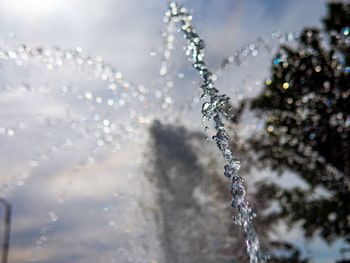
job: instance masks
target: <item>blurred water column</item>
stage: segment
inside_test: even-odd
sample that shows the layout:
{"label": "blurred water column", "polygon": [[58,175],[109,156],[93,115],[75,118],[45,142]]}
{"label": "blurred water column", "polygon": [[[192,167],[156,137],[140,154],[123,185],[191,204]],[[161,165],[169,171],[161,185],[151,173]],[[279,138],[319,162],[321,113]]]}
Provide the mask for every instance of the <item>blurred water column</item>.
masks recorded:
{"label": "blurred water column", "polygon": [[10,242],[10,238],[11,222],[12,208],[10,204],[6,199],[2,198],[0,198],[0,203],[2,204],[4,211],[4,231],[2,245],[2,263],[7,263],[8,261],[9,248]]}

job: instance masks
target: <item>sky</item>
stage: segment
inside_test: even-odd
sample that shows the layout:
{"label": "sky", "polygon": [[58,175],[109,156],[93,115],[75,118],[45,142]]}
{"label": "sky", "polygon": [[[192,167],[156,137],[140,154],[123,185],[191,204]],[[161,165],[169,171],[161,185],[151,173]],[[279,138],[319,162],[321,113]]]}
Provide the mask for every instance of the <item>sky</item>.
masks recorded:
{"label": "sky", "polygon": [[[129,94],[130,106],[111,110],[107,107],[86,105],[72,95],[62,93],[62,84],[68,83],[86,93],[92,91],[104,95],[106,83],[102,81],[92,81],[88,70],[76,73],[70,66],[53,73],[48,73],[34,61],[22,67],[4,60],[0,58],[1,95],[0,100],[0,128],[16,127],[14,137],[4,133],[0,133],[0,183],[14,207],[12,242],[10,261],[17,262],[87,262],[162,262],[162,250],[156,235],[156,224],[145,211],[144,206],[150,211],[154,209],[154,196],[148,191],[149,183],[142,173],[142,159],[147,144],[145,132],[147,125],[143,126],[130,137],[122,134],[113,151],[96,148],[96,131],[84,130],[82,119],[94,118],[98,124],[104,120],[123,124],[127,123],[135,103]],[[141,1],[103,0],[99,1],[83,0],[14,0],[0,2],[0,47],[14,47],[22,44],[33,47],[72,49],[79,47],[93,58],[100,56],[123,74],[123,78],[130,82],[145,86],[150,93],[160,90],[164,80],[159,78],[160,52],[162,45],[163,15],[167,2],[156,0]],[[326,13],[326,1],[278,0],[189,0],[182,3],[193,11],[193,21],[201,36],[206,40],[208,65],[216,70],[223,59],[260,37],[270,39],[273,32],[296,32],[307,26],[321,26],[320,18]],[[262,53],[255,58],[251,58],[241,67],[230,67],[219,77],[218,86],[236,102],[240,95],[251,96],[257,93],[262,80],[267,77],[271,55]],[[198,95],[196,77],[190,69],[181,48],[184,43],[177,35],[172,65],[174,72],[183,73],[185,77],[174,80],[175,86],[170,92],[174,102],[173,109],[167,112],[174,113],[184,102]],[[202,129],[198,105],[193,113],[178,115],[194,129]],[[23,93],[18,86],[22,83],[47,86],[51,91],[37,89]],[[328,262],[335,254],[326,252],[316,262]],[[314,249],[315,257],[320,250],[327,251],[322,242],[317,241]],[[15,91],[6,90],[4,82],[18,87]],[[162,115],[163,110],[156,108],[152,116]],[[129,93],[123,83],[125,91],[117,94],[127,97]],[[128,123],[125,130],[132,129]]]}

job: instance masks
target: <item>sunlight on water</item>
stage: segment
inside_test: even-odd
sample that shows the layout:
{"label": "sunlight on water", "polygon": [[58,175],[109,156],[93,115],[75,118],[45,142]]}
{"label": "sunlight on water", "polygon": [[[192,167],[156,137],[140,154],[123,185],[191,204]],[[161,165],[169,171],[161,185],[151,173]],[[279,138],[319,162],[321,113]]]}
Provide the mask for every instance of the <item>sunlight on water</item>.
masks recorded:
{"label": "sunlight on water", "polygon": [[[205,61],[205,43],[192,25],[192,14],[182,5],[172,2],[165,14],[164,20],[166,27],[163,33],[163,49],[161,53],[162,60],[160,65],[157,87],[138,84],[125,79],[120,71],[99,56],[95,57],[85,54],[80,46],[71,50],[56,48],[37,48],[24,45],[16,47],[0,46],[0,55],[2,83],[0,87],[2,110],[14,117],[1,123],[0,134],[4,141],[4,150],[0,151],[3,162],[14,160],[20,164],[9,168],[6,180],[1,182],[0,196],[6,198],[16,189],[22,187],[51,160],[58,160],[68,153],[75,155],[83,153],[82,158],[71,160],[73,169],[65,179],[63,190],[58,191],[55,202],[46,213],[46,222],[42,225],[35,241],[36,249],[32,253],[32,261],[36,261],[37,252],[49,241],[55,225],[64,217],[59,213],[69,193],[69,189],[79,173],[92,166],[98,158],[101,152],[109,154],[120,152],[124,145],[131,141],[141,141],[147,136],[143,134],[142,128],[147,127],[155,118],[166,118],[173,113],[181,112],[185,115],[200,103],[200,99],[204,100],[201,109],[204,130],[209,134],[212,130],[209,124],[211,120],[215,135],[210,140],[215,142],[225,160],[224,175],[229,180],[232,199],[231,205],[235,210],[234,223],[240,226],[245,234],[246,249],[251,263],[267,262],[268,255],[261,251],[259,240],[253,224],[254,213],[248,201],[244,179],[239,175],[240,161],[229,146],[229,136],[225,129],[224,122],[232,117],[232,100],[226,95],[220,93],[215,83],[227,70],[237,68],[250,58],[256,57],[263,53],[274,54],[277,44],[288,42],[292,45],[300,36],[296,33],[273,33],[272,38],[259,38],[227,56],[213,72],[209,70]],[[176,99],[171,93],[175,79],[184,79],[184,72],[171,72],[172,52],[175,40],[182,34],[186,40],[185,53],[195,70],[199,73],[201,81],[200,89],[201,95],[186,96],[186,103],[182,103],[181,108],[175,103]],[[8,2],[4,8],[19,13],[29,8],[33,16],[39,16],[50,11],[60,3],[48,0],[46,4],[38,1],[17,1]],[[118,223],[110,217],[106,222],[107,226],[114,229]],[[46,81],[40,82],[33,80],[36,73]],[[108,213],[112,209],[108,206],[103,206],[102,213]],[[284,58],[276,58],[276,63],[280,63]],[[283,88],[288,89],[290,84],[286,83]],[[150,55],[155,56],[158,52],[152,51]],[[7,150],[12,147],[16,152]],[[335,170],[329,166],[330,171]],[[117,197],[117,193],[112,194]]]}
{"label": "sunlight on water", "polygon": [[[204,102],[202,108],[203,122],[213,120],[216,134],[213,138],[221,152],[226,162],[225,171],[225,176],[231,180],[232,207],[238,210],[237,216],[234,217],[234,222],[242,227],[246,235],[246,242],[247,250],[251,263],[266,262],[267,257],[260,249],[259,240],[254,228],[252,221],[254,214],[246,198],[246,193],[243,178],[239,176],[238,172],[240,167],[240,162],[229,148],[228,136],[223,123],[223,116],[227,116],[227,109],[229,108],[230,98],[225,95],[221,95],[218,89],[215,88],[213,74],[207,67],[204,59],[205,55],[205,43],[196,32],[192,25],[192,17],[186,8],[174,2],[171,2],[168,10],[165,15],[165,22],[169,24],[170,29],[174,27],[173,23],[178,24],[187,41],[186,54],[194,67],[200,75],[202,80],[201,88],[203,92],[201,96],[202,100],[208,97],[209,101]],[[166,71],[166,62],[163,63],[160,73],[162,76]],[[171,39],[172,33],[166,35],[167,39]]]}

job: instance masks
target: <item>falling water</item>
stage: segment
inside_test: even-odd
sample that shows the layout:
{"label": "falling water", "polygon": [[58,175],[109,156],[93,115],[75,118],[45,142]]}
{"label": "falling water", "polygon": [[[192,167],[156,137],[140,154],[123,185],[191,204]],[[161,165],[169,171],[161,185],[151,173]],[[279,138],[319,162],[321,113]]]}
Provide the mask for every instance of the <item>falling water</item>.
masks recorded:
{"label": "falling water", "polygon": [[[192,63],[193,68],[197,70],[201,77],[202,81],[201,89],[202,89],[201,99],[210,99],[203,103],[202,108],[203,122],[209,120],[213,120],[216,134],[213,138],[221,152],[226,162],[224,175],[231,180],[232,207],[237,209],[238,213],[233,219],[236,224],[240,225],[245,233],[246,248],[251,263],[255,263],[266,262],[267,258],[266,254],[261,251],[259,240],[252,222],[254,215],[249,203],[246,198],[246,192],[243,179],[238,172],[240,168],[240,161],[234,155],[229,146],[229,142],[228,135],[224,127],[223,118],[228,117],[227,114],[230,102],[230,98],[224,94],[220,94],[218,89],[215,88],[212,72],[208,69],[204,60],[205,54],[205,44],[204,40],[200,38],[192,24],[192,16],[186,8],[175,2],[171,2],[168,9],[165,14],[165,21],[170,29],[174,27],[174,24],[178,24],[187,42],[186,50],[186,54]],[[166,64],[162,65],[164,69],[161,73],[166,71]],[[171,32],[167,36],[168,40]]]}
{"label": "falling water", "polygon": [[[102,91],[85,89],[69,84],[61,85],[56,91],[51,87],[38,86],[25,83],[20,85],[6,85],[1,87],[2,92],[42,93],[53,97],[62,96],[67,100],[77,100],[86,106],[86,112],[78,117],[68,112],[61,118],[46,119],[39,116],[37,122],[44,125],[48,124],[53,130],[53,134],[64,127],[77,132],[77,137],[55,139],[51,134],[52,145],[37,152],[33,158],[28,161],[28,167],[20,171],[14,172],[10,183],[6,184],[0,192],[1,196],[5,196],[14,188],[24,184],[41,164],[57,155],[59,152],[78,144],[82,145],[93,142],[86,155],[66,180],[68,186],[73,178],[79,173],[81,168],[94,162],[94,156],[100,147],[105,147],[113,151],[120,149],[123,142],[129,140],[138,127],[149,124],[154,116],[153,108],[160,107],[165,110],[171,106],[171,97],[167,95],[169,89],[163,89],[161,97],[155,96],[151,87],[140,85],[124,79],[122,73],[114,67],[104,61],[101,57],[93,58],[84,54],[80,47],[73,50],[35,48],[27,46],[20,46],[16,48],[0,47],[0,61],[5,61],[20,66],[30,61],[43,65],[46,70],[51,72],[62,68],[71,69],[91,76],[95,79],[102,81],[107,88]],[[231,181],[232,206],[237,213],[233,220],[244,230],[247,250],[251,263],[257,263],[266,262],[267,256],[261,250],[258,237],[253,224],[254,214],[247,199],[243,178],[239,175],[240,163],[229,147],[229,138],[224,126],[224,118],[230,118],[230,98],[220,92],[215,86],[215,78],[231,65],[238,65],[250,55],[256,56],[259,48],[266,49],[270,54],[271,48],[267,42],[261,38],[224,59],[217,71],[210,71],[207,67],[205,61],[205,41],[200,38],[192,24],[192,17],[188,10],[179,4],[172,2],[165,14],[167,29],[164,33],[165,48],[159,74],[163,77],[167,76],[174,31],[179,28],[187,40],[186,53],[194,68],[200,74],[202,82],[202,99],[207,99],[202,106],[203,123],[213,121],[216,134],[213,138],[221,152],[226,162],[224,174]],[[41,233],[36,243],[40,246],[47,241],[47,229],[61,218],[56,207],[48,212],[48,224],[41,228]],[[30,124],[20,122],[15,126],[0,127],[0,134],[4,134],[9,138],[16,138],[18,134]],[[118,110],[126,111],[128,120],[119,120]],[[297,36],[293,34],[287,34],[286,41],[293,41]],[[64,202],[65,192],[61,192],[59,203]],[[109,225],[114,226],[115,222],[110,220]],[[277,39],[281,38],[280,34],[274,34]]]}
{"label": "falling water", "polygon": [[[20,188],[32,179],[36,179],[41,170],[55,165],[52,160],[59,161],[63,155],[71,156],[65,159],[65,167],[74,166],[63,178],[63,190],[58,188],[53,191],[52,196],[57,192],[56,200],[49,205],[45,221],[36,235],[35,244],[30,256],[32,261],[37,261],[37,257],[43,246],[47,246],[54,232],[53,228],[63,220],[62,209],[67,199],[72,183],[97,162],[100,154],[120,152],[123,146],[132,140],[138,140],[142,138],[142,134],[136,134],[139,128],[150,123],[152,115],[150,111],[157,104],[148,88],[142,85],[138,85],[124,79],[121,72],[105,62],[101,57],[93,57],[85,55],[79,47],[72,50],[37,48],[22,45],[16,48],[1,46],[0,51],[0,61],[2,65],[2,72],[11,72],[13,67],[20,72],[27,68],[41,72],[41,79],[50,78],[50,83],[36,83],[25,76],[18,77],[15,82],[11,79],[11,74],[3,75],[0,89],[2,96],[2,107],[9,114],[13,113],[14,105],[18,105],[17,110],[22,108],[23,102],[39,101],[42,97],[46,101],[39,107],[39,113],[34,109],[37,105],[29,106],[25,113],[20,117],[4,118],[1,124],[0,131],[2,138],[2,160],[16,158],[16,164],[7,168],[8,178],[6,183],[1,184],[0,196],[11,200],[11,193]],[[110,218],[108,222],[108,228],[114,229],[117,219]],[[50,113],[59,100],[63,101],[57,112]],[[56,170],[48,172],[48,177],[55,178]],[[88,85],[81,85],[86,77],[88,75]],[[14,150],[5,153],[8,146]],[[17,84],[20,79],[25,79],[23,83]],[[16,98],[21,98],[21,103],[17,103]],[[38,213],[37,222],[41,221]],[[11,107],[5,107],[11,103]],[[62,78],[57,79],[56,75]],[[3,165],[3,169],[8,166]]]}
{"label": "falling water", "polygon": [[[22,45],[16,48],[0,47],[0,60],[6,61],[8,65],[14,64],[19,67],[36,67],[34,63],[42,65],[49,72],[59,72],[64,75],[63,70],[86,74],[91,74],[90,81],[101,80],[107,88],[101,91],[96,89],[90,90],[71,83],[48,87],[43,84],[36,84],[22,83],[17,85],[11,84],[2,84],[1,91],[6,94],[42,95],[48,97],[58,98],[63,97],[67,101],[83,102],[82,107],[86,107],[86,112],[80,112],[81,116],[75,116],[67,109],[63,116],[55,117],[46,117],[38,115],[35,121],[42,125],[47,125],[53,127],[52,133],[56,135],[51,139],[58,139],[57,135],[63,126],[78,133],[78,137],[67,139],[63,137],[61,141],[53,142],[49,148],[39,151],[33,159],[28,162],[30,167],[35,168],[50,158],[66,146],[72,146],[79,142],[91,140],[96,144],[91,149],[91,155],[99,147],[106,146],[112,150],[118,150],[125,139],[130,139],[137,127],[150,123],[151,119],[151,114],[148,109],[152,107],[153,103],[149,89],[141,85],[137,85],[124,79],[121,72],[105,62],[102,57],[93,58],[84,54],[79,47],[73,50],[65,50],[58,48],[51,49],[37,48]],[[21,121],[16,124],[1,127],[0,133],[5,134],[9,137],[17,137],[17,133],[28,128],[31,120]],[[19,180],[22,185],[29,177],[30,173],[26,171],[14,174],[14,182]],[[1,195],[5,196],[17,183],[6,185],[6,189],[2,189]],[[128,118],[124,122],[120,116],[120,111],[126,112]],[[77,73],[74,78],[79,78]],[[42,66],[39,70],[43,70]]]}

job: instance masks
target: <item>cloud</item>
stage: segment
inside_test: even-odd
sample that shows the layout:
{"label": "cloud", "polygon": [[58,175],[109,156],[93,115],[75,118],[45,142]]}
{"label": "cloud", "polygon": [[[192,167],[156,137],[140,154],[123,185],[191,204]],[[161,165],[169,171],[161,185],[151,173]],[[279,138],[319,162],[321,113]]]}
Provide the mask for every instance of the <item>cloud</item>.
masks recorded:
{"label": "cloud", "polygon": [[[51,94],[0,91],[1,127],[16,127],[15,137],[0,134],[1,186],[14,185],[8,195],[15,208],[10,262],[22,262],[28,260],[36,246],[35,242],[40,236],[40,230],[49,220],[48,212],[55,211],[59,217],[57,223],[48,222],[54,226],[43,249],[39,249],[39,258],[44,262],[148,262],[162,258],[162,253],[156,233],[156,225],[140,205],[141,200],[153,208],[154,196],[143,174],[137,170],[137,157],[146,137],[146,127],[135,137],[142,142],[134,145],[131,139],[120,136],[127,143],[115,154],[110,153],[111,147],[96,147],[96,136],[97,126],[101,121],[89,122],[89,130],[72,129],[71,124],[79,126],[83,118],[94,118],[96,113],[102,118],[108,117],[111,121],[129,124],[130,108],[121,108],[110,110],[105,107],[85,104],[74,95],[63,95],[60,90],[65,83],[80,86],[81,92],[92,91],[101,94],[107,94],[105,81],[92,81],[89,74],[80,74],[70,68],[51,73],[41,67],[18,67],[0,59],[0,82],[18,85],[24,82],[49,85]],[[78,0],[50,1],[27,0],[25,5],[19,0],[0,2],[0,37],[6,45],[13,46],[23,43],[32,46],[73,48],[80,45],[87,54],[100,55],[121,70],[126,78],[151,88],[152,92],[164,84],[158,77],[160,55],[150,57],[150,51],[159,49],[161,45],[162,16],[166,7],[165,2],[156,0],[142,1],[109,0],[93,1]],[[324,1],[277,1],[187,0],[184,4],[193,9],[194,23],[207,41],[207,57],[211,68],[217,68],[223,58],[259,36],[269,36],[275,30],[287,31],[300,29],[306,25],[318,25],[320,16],[325,12]],[[267,74],[270,56],[249,59],[247,66],[229,69],[218,83],[218,87],[234,98],[243,92],[247,96],[258,91],[242,85],[244,79],[260,79]],[[184,43],[179,34],[176,40],[178,44],[173,59],[173,69],[185,74],[183,80],[176,78],[171,93],[174,97],[174,115],[179,113],[179,107],[194,97],[198,89],[197,78],[189,68],[181,47]],[[202,131],[199,107],[197,111],[183,114],[184,122]],[[32,175],[24,182],[12,177],[27,170]],[[188,164],[197,160],[178,149],[174,154],[186,156]],[[39,167],[33,167],[28,163],[34,159],[39,159]],[[57,200],[63,192],[65,199],[64,205],[59,205]],[[9,30],[16,33],[16,38],[8,38]],[[164,140],[168,147],[175,143],[171,140]],[[163,110],[157,108],[155,114],[164,115]],[[25,129],[19,128],[21,121],[27,125]],[[134,108],[136,99],[129,99]],[[95,164],[90,164],[91,157],[95,157]],[[70,117],[73,123],[65,122]],[[50,160],[45,160],[46,155],[50,156]],[[109,212],[104,211],[105,206]]]}

